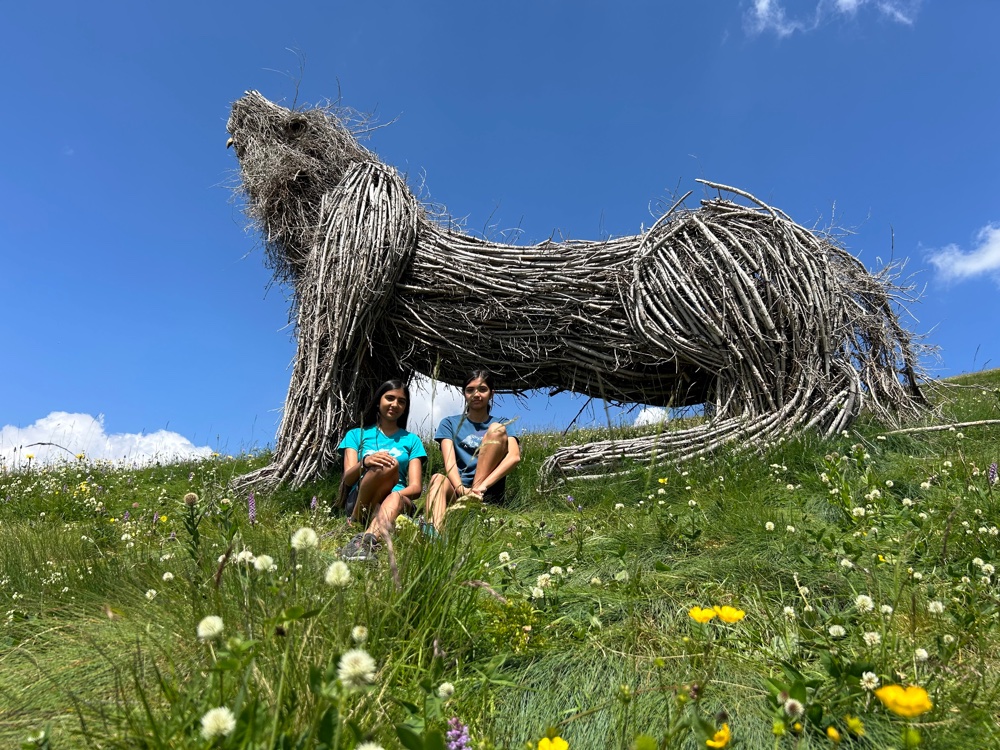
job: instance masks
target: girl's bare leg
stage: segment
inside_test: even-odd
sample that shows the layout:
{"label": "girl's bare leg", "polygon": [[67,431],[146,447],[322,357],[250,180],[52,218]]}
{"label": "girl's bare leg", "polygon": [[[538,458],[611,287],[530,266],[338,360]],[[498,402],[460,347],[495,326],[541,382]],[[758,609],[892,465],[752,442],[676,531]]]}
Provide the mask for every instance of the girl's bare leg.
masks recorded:
{"label": "girl's bare leg", "polygon": [[391,466],[381,466],[370,469],[366,472],[360,483],[357,501],[351,519],[358,521],[367,521],[369,517],[392,490],[398,479],[398,465],[394,460]]}
{"label": "girl's bare leg", "polygon": [[395,527],[395,519],[411,505],[397,490],[389,493],[379,506],[367,531],[380,538],[391,535]]}
{"label": "girl's bare leg", "polygon": [[479,487],[482,481],[486,479],[508,454],[508,439],[506,428],[497,422],[489,426],[479,449],[476,472],[473,484],[474,488]]}
{"label": "girl's bare leg", "polygon": [[428,492],[427,512],[435,529],[440,533],[442,529],[447,505],[455,500],[456,496],[455,490],[448,478],[442,474],[435,474],[431,480]]}

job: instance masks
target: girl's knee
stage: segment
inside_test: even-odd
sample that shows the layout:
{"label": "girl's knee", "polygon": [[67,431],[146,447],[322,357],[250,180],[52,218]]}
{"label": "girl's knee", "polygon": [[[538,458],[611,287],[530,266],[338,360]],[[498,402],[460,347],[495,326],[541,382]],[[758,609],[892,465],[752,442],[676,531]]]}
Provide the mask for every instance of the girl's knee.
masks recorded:
{"label": "girl's knee", "polygon": [[507,434],[506,427],[500,423],[492,423],[487,429],[486,435],[489,437],[498,438],[506,438]]}

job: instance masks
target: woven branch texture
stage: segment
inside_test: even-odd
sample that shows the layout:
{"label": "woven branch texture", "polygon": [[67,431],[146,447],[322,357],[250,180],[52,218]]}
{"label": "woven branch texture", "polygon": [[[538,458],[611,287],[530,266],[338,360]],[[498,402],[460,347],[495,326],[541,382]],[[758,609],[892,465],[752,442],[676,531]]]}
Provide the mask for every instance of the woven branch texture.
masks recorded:
{"label": "woven branch texture", "polygon": [[697,210],[675,206],[643,234],[600,241],[577,241],[521,246],[486,241],[452,229],[418,201],[398,173],[360,145],[345,113],[330,106],[289,110],[250,92],[233,104],[228,126],[239,162],[248,213],[263,234],[267,258],[277,280],[291,286],[298,348],[272,464],[239,479],[238,485],[298,485],[317,478],[336,465],[338,440],[359,421],[362,404],[385,378],[419,372],[456,386],[470,367],[487,366],[511,391],[568,390],[612,401],[674,407],[704,404],[706,418],[693,426],[641,437],[562,447],[545,460],[543,474],[556,479],[602,476],[625,462],[683,461],[731,444],[755,445],[807,427],[828,435],[847,428],[864,408],[892,423],[919,414],[925,403],[918,387],[915,338],[902,326],[896,309],[909,290],[895,285],[892,268],[873,275],[830,236],[811,231],[741,190],[704,182],[718,197],[701,201]]}

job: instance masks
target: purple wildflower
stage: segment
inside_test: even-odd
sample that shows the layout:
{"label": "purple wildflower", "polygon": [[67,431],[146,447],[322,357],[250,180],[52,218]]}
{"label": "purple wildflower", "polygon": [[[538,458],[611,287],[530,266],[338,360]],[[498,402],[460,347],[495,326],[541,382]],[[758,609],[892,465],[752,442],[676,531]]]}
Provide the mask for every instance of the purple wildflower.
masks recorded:
{"label": "purple wildflower", "polygon": [[457,717],[453,717],[448,721],[449,727],[446,737],[448,742],[447,747],[448,750],[469,750],[471,747],[471,742],[467,726],[462,723]]}
{"label": "purple wildflower", "polygon": [[123,513],[122,520],[127,522],[130,518],[130,514],[128,510],[127,510]]}
{"label": "purple wildflower", "polygon": [[988,481],[990,486],[996,485],[998,478],[998,466],[997,462],[993,462],[990,466],[988,470]]}
{"label": "purple wildflower", "polygon": [[317,496],[313,496],[311,502],[310,507],[312,511],[316,510],[318,505],[318,501]]}
{"label": "purple wildflower", "polygon": [[249,521],[251,525],[256,525],[256,505],[254,493],[255,492],[251,491],[248,497],[248,513]]}

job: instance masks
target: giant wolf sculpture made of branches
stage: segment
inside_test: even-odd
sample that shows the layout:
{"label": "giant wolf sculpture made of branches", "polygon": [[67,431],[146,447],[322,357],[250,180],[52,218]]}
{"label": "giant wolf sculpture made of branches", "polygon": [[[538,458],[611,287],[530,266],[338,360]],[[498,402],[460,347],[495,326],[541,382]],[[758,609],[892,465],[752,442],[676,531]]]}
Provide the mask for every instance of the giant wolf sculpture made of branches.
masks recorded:
{"label": "giant wolf sculpture made of branches", "polygon": [[696,210],[676,206],[642,234],[601,241],[546,242],[528,247],[489,242],[452,229],[419,203],[397,171],[360,145],[339,110],[329,106],[290,110],[250,91],[233,105],[227,128],[239,160],[248,213],[263,233],[268,262],[279,282],[291,284],[298,346],[272,464],[241,478],[238,484],[303,484],[336,466],[339,437],[359,421],[361,404],[386,377],[422,373],[457,386],[470,366],[487,366],[513,391],[566,390],[614,401],[663,406],[706,405],[707,419],[694,426],[648,436],[561,447],[545,461],[543,473],[575,479],[604,473],[622,461],[682,461],[732,442],[759,443],[807,427],[829,435],[848,427],[864,407],[889,420],[916,414],[924,403],[916,380],[913,336],[899,323],[895,302],[902,292],[886,269],[875,276],[827,235],[814,233],[742,191],[705,182],[720,197],[704,200]]}

